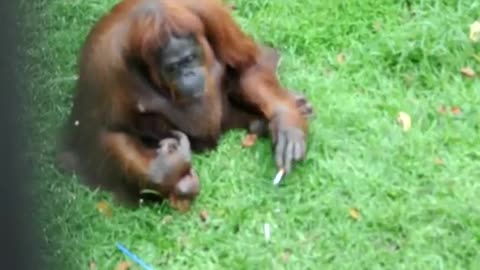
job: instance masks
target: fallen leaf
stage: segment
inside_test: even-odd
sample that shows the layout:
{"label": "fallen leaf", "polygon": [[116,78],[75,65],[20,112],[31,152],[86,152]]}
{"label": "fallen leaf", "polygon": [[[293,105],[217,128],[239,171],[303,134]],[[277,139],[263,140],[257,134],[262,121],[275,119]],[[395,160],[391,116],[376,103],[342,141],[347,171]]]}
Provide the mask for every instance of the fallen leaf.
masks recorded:
{"label": "fallen leaf", "polygon": [[360,217],[360,213],[358,209],[356,208],[350,208],[349,211],[350,215],[354,220],[358,220]]}
{"label": "fallen leaf", "polygon": [[411,127],[411,118],[407,113],[403,112],[399,112],[399,113],[397,117],[397,121],[402,127],[404,132],[408,131]]}
{"label": "fallen leaf", "polygon": [[336,59],[339,65],[340,63],[340,65],[344,64],[345,60],[345,58],[344,54],[341,53],[337,55]]}
{"label": "fallen leaf", "polygon": [[112,213],[111,209],[109,205],[106,201],[101,201],[96,204],[97,211],[107,217],[110,217]]}
{"label": "fallen leaf", "polygon": [[202,222],[206,222],[208,218],[208,212],[206,210],[202,210],[199,215]]}
{"label": "fallen leaf", "polygon": [[247,134],[244,138],[242,142],[242,145],[245,147],[251,147],[256,143],[257,139],[257,135],[255,134]]}
{"label": "fallen leaf", "polygon": [[117,265],[115,269],[116,270],[129,270],[131,266],[131,264],[127,261],[123,261],[118,264]]}
{"label": "fallen leaf", "polygon": [[470,25],[470,32],[469,37],[472,42],[478,42],[480,39],[480,22],[478,21],[476,21]]}
{"label": "fallen leaf", "polygon": [[474,71],[469,67],[465,67],[460,70],[460,72],[465,76],[471,78],[475,77],[476,75],[475,71]]}
{"label": "fallen leaf", "polygon": [[93,261],[91,261],[89,265],[89,269],[92,270],[97,270],[97,266],[95,262]]}
{"label": "fallen leaf", "polygon": [[373,30],[376,32],[380,31],[382,27],[382,25],[381,21],[376,21],[373,26]]}
{"label": "fallen leaf", "polygon": [[445,115],[447,113],[447,109],[446,109],[445,105],[440,105],[437,110],[439,114]]}
{"label": "fallen leaf", "polygon": [[453,106],[451,109],[452,114],[457,115],[461,114],[461,109],[457,106]]}

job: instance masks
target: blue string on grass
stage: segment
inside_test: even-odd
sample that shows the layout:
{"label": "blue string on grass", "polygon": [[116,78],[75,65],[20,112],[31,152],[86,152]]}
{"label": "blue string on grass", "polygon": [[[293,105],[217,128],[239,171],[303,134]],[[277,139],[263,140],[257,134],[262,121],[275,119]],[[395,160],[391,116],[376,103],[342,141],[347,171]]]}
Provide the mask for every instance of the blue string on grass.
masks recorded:
{"label": "blue string on grass", "polygon": [[117,248],[125,255],[134,261],[144,269],[147,270],[154,270],[153,268],[148,265],[139,258],[125,247],[119,243],[116,243]]}

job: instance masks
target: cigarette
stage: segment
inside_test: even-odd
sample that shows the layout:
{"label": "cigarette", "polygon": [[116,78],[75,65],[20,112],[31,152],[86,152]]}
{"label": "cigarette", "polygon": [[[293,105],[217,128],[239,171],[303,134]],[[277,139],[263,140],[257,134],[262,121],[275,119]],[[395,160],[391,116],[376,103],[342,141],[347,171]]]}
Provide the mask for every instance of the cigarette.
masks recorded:
{"label": "cigarette", "polygon": [[274,179],[273,180],[273,185],[278,185],[282,179],[284,175],[285,172],[284,169],[280,169],[277,173]]}
{"label": "cigarette", "polygon": [[264,232],[265,240],[268,242],[270,239],[271,234],[270,229],[270,225],[267,223],[265,223],[264,226]]}

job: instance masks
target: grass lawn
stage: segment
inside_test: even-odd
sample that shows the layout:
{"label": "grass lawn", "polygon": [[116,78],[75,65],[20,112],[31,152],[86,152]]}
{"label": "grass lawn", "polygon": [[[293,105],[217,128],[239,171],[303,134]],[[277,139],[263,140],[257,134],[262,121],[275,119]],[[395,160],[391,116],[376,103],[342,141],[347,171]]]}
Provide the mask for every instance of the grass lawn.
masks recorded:
{"label": "grass lawn", "polygon": [[[114,246],[118,240],[156,269],[296,269],[480,269],[480,79],[463,76],[459,70],[468,66],[480,73],[480,64],[472,55],[480,55],[480,45],[475,45],[468,39],[469,27],[480,15],[480,0],[416,0],[411,7],[398,0],[366,0],[348,1],[326,0],[237,0],[236,19],[246,31],[259,40],[279,47],[283,53],[279,75],[285,85],[305,93],[314,104],[318,117],[311,123],[308,157],[278,189],[270,183],[275,171],[269,140],[261,140],[251,149],[242,148],[243,131],[229,132],[214,152],[195,156],[194,163],[202,181],[202,191],[191,212],[182,215],[162,205],[131,211],[115,205],[108,194],[90,191],[78,183],[77,178],[60,172],[54,163],[53,150],[56,131],[65,118],[70,107],[78,51],[89,29],[101,14],[114,5],[114,0],[41,0],[26,3],[36,17],[30,21],[30,31],[37,31],[27,53],[31,61],[28,100],[33,112],[33,147],[30,154],[39,163],[35,168],[44,198],[41,202],[43,216],[42,232],[49,244],[56,243],[46,255],[50,261],[62,259],[63,269],[87,269],[92,261],[101,269],[112,269],[125,258]],[[397,114],[402,111],[411,116],[412,128],[406,133],[396,122]],[[103,200],[109,202],[112,213],[108,218],[97,211],[96,204]],[[271,225],[271,241],[266,243],[263,231],[264,222]],[[203,209],[210,214],[205,224],[198,216]],[[351,209],[358,209],[359,219],[352,218]],[[450,113],[451,106],[458,106],[462,112]],[[447,114],[437,112],[440,105],[446,106]],[[340,53],[345,57],[341,65],[336,58]]]}

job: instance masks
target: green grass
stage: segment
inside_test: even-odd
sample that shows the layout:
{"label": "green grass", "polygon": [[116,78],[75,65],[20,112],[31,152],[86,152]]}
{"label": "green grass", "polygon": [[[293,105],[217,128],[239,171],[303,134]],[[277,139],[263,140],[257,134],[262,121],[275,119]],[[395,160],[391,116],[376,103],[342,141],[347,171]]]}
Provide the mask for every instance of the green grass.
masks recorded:
{"label": "green grass", "polygon": [[[338,1],[334,0],[238,0],[235,17],[245,30],[259,40],[281,48],[283,55],[279,74],[284,85],[305,92],[315,107],[318,117],[311,123],[308,157],[278,189],[270,184],[275,172],[269,140],[263,140],[250,150],[241,148],[242,131],[228,133],[214,152],[195,156],[194,164],[202,180],[202,191],[191,212],[180,214],[163,205],[131,211],[114,205],[112,218],[106,218],[97,212],[94,204],[103,199],[113,203],[109,194],[87,191],[74,176],[61,173],[54,163],[53,150],[56,132],[70,108],[78,50],[89,29],[100,15],[114,4],[113,0],[40,1],[26,3],[37,18],[29,28],[36,33],[27,53],[32,64],[28,67],[29,79],[28,105],[32,108],[33,134],[31,155],[37,162],[36,172],[42,194],[43,236],[54,248],[44,254],[50,261],[62,259],[63,269],[87,269],[89,261],[95,261],[100,269],[113,269],[124,257],[114,246],[118,240],[157,269],[318,269],[480,269],[480,79],[466,79],[458,70],[467,65],[480,73],[480,65],[472,56],[480,47],[468,41],[469,25],[480,16],[480,0],[412,1],[413,16],[403,1],[389,0]],[[399,111],[405,111],[412,116],[412,129],[406,133],[394,122]],[[436,109],[442,104],[461,107],[462,115],[440,115]],[[272,228],[272,240],[267,244],[263,234],[263,223],[269,223]],[[359,208],[362,217],[356,221],[349,216],[349,208]],[[208,222],[203,224],[197,214],[204,209],[210,214]],[[343,66],[337,63],[335,56],[343,52],[347,58]],[[376,21],[381,23],[380,31],[373,31]],[[292,253],[286,262],[281,258],[284,253]],[[444,161],[443,167],[435,164],[437,157]],[[173,217],[169,223],[162,223],[166,215]]]}

